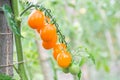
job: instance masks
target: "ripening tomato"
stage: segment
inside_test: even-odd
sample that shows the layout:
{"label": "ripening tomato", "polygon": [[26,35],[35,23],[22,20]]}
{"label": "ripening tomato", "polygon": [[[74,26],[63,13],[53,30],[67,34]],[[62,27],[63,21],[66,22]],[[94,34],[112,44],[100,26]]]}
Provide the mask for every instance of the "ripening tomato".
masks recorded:
{"label": "ripening tomato", "polygon": [[33,29],[37,29],[38,31],[42,28],[44,27],[44,18],[45,20],[44,16],[43,12],[42,12],[39,10],[35,10],[29,15],[28,20],[28,25]]}
{"label": "ripening tomato", "polygon": [[44,25],[46,26],[42,28],[40,34],[42,40],[46,42],[51,41],[52,41],[57,34],[56,31],[56,27],[52,24],[46,24],[48,25]]}
{"label": "ripening tomato", "polygon": [[59,50],[54,51],[53,49],[53,56],[56,61],[57,59],[58,54],[59,54],[63,51]]}
{"label": "ripening tomato", "polygon": [[64,51],[63,50],[61,54],[60,52],[57,57],[57,62],[60,67],[65,68],[69,67],[70,63],[71,65],[72,59],[71,54],[68,52]]}
{"label": "ripening tomato", "polygon": [[69,72],[74,75],[78,74],[80,71],[80,69],[79,64],[76,64],[72,63],[69,68]]}
{"label": "ripening tomato", "polygon": [[46,41],[48,42],[44,41],[42,42],[42,46],[46,49],[50,49],[54,47],[57,41],[57,34],[52,41]]}
{"label": "ripening tomato", "polygon": [[66,45],[62,43],[59,43],[55,45],[53,49],[53,56],[56,61],[58,54],[62,52],[62,51],[66,51]]}
{"label": "ripening tomato", "polygon": [[66,45],[63,43],[59,43],[54,46],[54,50],[58,50],[57,49],[61,50],[65,50],[66,49]]}
{"label": "ripening tomato", "polygon": [[44,42],[43,40],[42,45],[45,49],[49,49],[54,48],[52,47],[56,44],[53,42]]}

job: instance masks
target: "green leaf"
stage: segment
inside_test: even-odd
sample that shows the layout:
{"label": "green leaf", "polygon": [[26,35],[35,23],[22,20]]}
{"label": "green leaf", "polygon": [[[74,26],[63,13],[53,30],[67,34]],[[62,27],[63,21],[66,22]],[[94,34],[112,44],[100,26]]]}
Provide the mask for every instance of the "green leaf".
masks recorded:
{"label": "green leaf", "polygon": [[95,65],[95,59],[93,55],[91,54],[89,54],[89,57],[93,62]]}
{"label": "green leaf", "polygon": [[80,62],[79,65],[80,66],[81,66],[85,63],[87,59],[83,57],[82,57]]}
{"label": "green leaf", "polygon": [[85,51],[88,53],[89,57],[87,58],[90,58],[93,62],[95,65],[95,59],[93,55],[89,52],[87,48],[85,48]]}
{"label": "green leaf", "polygon": [[109,65],[105,64],[104,65],[104,69],[106,72],[110,72],[110,70]]}
{"label": "green leaf", "polygon": [[78,74],[78,80],[82,79],[81,78],[81,73],[82,73],[80,69],[80,72]]}
{"label": "green leaf", "polygon": [[52,5],[55,5],[59,3],[57,0],[53,0],[51,1]]}
{"label": "green leaf", "polygon": [[13,80],[12,77],[9,76],[4,74],[0,74],[0,80]]}
{"label": "green leaf", "polygon": [[102,64],[101,61],[97,61],[96,64],[96,69],[99,70]]}
{"label": "green leaf", "polygon": [[17,22],[15,20],[11,7],[9,5],[5,4],[6,5],[3,5],[2,9],[3,9],[7,22],[10,29],[13,33],[14,34],[22,37],[19,30],[18,31]]}

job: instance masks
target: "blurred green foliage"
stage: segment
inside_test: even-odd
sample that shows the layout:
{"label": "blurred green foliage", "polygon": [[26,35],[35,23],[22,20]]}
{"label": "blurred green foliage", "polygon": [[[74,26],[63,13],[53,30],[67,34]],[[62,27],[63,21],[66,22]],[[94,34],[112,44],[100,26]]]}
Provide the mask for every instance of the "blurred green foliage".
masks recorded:
{"label": "blurred green foliage", "polygon": [[4,74],[0,74],[0,80],[13,80],[12,77],[9,76]]}

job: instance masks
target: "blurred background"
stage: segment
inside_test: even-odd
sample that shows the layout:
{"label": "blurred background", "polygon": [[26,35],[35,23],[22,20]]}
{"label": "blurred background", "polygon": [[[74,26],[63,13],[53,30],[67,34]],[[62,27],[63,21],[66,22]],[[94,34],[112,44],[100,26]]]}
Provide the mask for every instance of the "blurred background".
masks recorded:
{"label": "blurred background", "polygon": [[[82,72],[82,76],[81,80],[120,80],[120,0],[29,0],[35,4],[37,3],[43,5],[47,8],[51,9],[52,13],[59,25],[62,32],[66,37],[67,38],[65,38],[68,43],[70,47],[70,50],[75,49],[80,46],[85,47],[86,47],[93,56],[95,60],[95,64],[91,61],[89,61],[85,62],[81,68]],[[36,31],[31,29],[27,24],[27,20],[28,16],[31,12],[32,11],[29,11],[23,16],[22,21],[22,34],[25,38],[22,39],[23,50],[24,54],[24,59],[27,61],[25,65],[27,70],[27,74],[29,75],[30,80],[53,80],[54,74],[53,76],[54,71],[52,70],[56,69],[57,73],[56,75],[58,78],[58,80],[75,80],[73,75],[63,73],[57,65],[56,62],[52,62],[48,59],[53,57],[50,55],[52,54],[52,50],[47,51],[42,48],[41,45],[41,40],[39,36],[40,35],[36,33]],[[26,0],[20,0],[21,10],[22,11],[27,7],[22,3],[24,2],[28,0]],[[14,77],[19,80],[19,77],[16,72],[15,73]],[[16,54],[13,55],[15,55],[14,60],[15,62],[16,60]],[[16,53],[16,51],[13,52]]]}

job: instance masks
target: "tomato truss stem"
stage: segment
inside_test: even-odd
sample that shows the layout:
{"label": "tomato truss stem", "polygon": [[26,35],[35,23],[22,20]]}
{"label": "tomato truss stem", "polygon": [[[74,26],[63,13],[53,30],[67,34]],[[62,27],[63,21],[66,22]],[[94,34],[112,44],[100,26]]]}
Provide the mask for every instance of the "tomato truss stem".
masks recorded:
{"label": "tomato truss stem", "polygon": [[33,7],[35,6],[33,5],[31,5],[25,9],[21,14],[20,12],[20,16],[21,16],[28,10]]}

